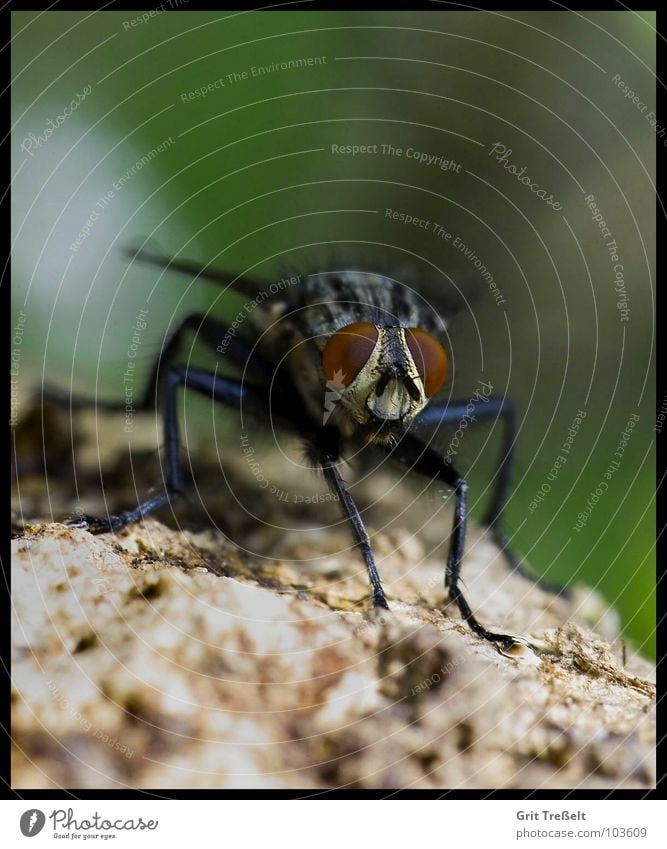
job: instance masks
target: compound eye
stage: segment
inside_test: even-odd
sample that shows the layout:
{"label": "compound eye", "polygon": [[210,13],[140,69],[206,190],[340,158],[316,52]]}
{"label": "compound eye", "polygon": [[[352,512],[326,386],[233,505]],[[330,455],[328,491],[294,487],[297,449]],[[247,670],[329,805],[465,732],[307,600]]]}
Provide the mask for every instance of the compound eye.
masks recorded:
{"label": "compound eye", "polygon": [[345,386],[350,385],[369,360],[378,340],[378,331],[375,325],[363,322],[358,322],[348,325],[337,332],[328,340],[323,353],[323,367],[328,380],[340,382]]}
{"label": "compound eye", "polygon": [[420,328],[407,328],[405,332],[405,339],[418,372],[423,382],[426,395],[430,397],[441,388],[447,375],[448,367],[447,356],[443,347],[435,337]]}

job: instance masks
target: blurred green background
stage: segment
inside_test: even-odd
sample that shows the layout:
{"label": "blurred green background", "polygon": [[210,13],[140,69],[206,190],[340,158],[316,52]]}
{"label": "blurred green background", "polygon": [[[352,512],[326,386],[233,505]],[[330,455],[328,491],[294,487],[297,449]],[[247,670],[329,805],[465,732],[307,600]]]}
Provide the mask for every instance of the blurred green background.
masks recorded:
{"label": "blurred green background", "polygon": [[[655,131],[650,115],[655,103],[655,17],[652,13],[330,12],[161,12],[144,17],[139,13],[13,13],[13,326],[20,329],[15,383],[18,417],[31,387],[44,381],[107,398],[122,398],[122,375],[138,309],[149,308],[144,355],[189,311],[213,307],[218,315],[235,315],[239,301],[210,287],[164,278],[149,269],[128,266],[118,247],[148,239],[155,248],[272,280],[285,269],[361,260],[387,270],[416,269],[426,297],[459,305],[451,325],[452,381],[446,390],[467,399],[481,378],[517,398],[520,414],[516,488],[505,521],[518,548],[536,571],[562,581],[578,580],[599,588],[624,617],[624,634],[648,655],[655,652],[653,300]],[[481,515],[498,432],[467,439],[465,453]],[[583,527],[576,529],[577,518],[615,458],[620,461]],[[563,466],[548,478],[579,408],[587,412]],[[424,230],[385,217],[387,207],[431,222]],[[592,194],[612,236],[603,237],[584,198]],[[614,271],[620,264],[628,312],[619,311]],[[332,152],[332,145],[377,145],[357,156]],[[639,417],[622,455],[615,455],[630,417]],[[503,302],[495,298],[474,257],[492,274]],[[545,482],[551,487],[542,503],[529,507]],[[434,235],[434,221],[452,234],[450,240]],[[618,260],[611,258],[606,242],[616,240]],[[556,207],[535,194],[542,186]],[[431,156],[420,163],[408,149]]]}

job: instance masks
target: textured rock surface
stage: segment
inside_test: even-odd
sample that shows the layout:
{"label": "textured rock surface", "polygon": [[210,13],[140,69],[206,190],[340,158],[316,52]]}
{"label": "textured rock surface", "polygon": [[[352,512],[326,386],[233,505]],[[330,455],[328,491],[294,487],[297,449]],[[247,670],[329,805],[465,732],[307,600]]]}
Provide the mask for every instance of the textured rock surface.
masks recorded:
{"label": "textured rock surface", "polygon": [[217,531],[176,531],[153,519],[117,534],[98,537],[57,524],[28,525],[13,543],[13,698],[13,785],[18,788],[214,787],[219,788],[574,788],[647,788],[654,785],[654,694],[652,666],[636,657],[621,658],[621,643],[614,642],[616,619],[595,596],[580,590],[572,601],[552,597],[519,576],[509,575],[503,558],[483,535],[471,533],[464,574],[470,600],[484,623],[530,637],[542,650],[506,657],[472,635],[444,599],[442,552],[433,543],[438,528],[376,530],[374,543],[393,610],[379,617],[368,611],[368,582],[355,554],[330,543],[330,535],[283,534],[273,561],[243,554]]}

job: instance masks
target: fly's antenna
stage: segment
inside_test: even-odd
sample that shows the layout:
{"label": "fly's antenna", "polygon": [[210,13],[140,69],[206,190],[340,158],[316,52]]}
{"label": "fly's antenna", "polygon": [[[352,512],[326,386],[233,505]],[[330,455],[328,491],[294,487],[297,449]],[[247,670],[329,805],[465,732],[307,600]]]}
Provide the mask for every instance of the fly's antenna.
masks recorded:
{"label": "fly's antenna", "polygon": [[232,289],[246,296],[253,297],[266,288],[266,284],[259,280],[243,275],[235,275],[230,272],[226,272],[188,260],[177,259],[161,254],[153,249],[147,248],[134,248],[129,247],[122,249],[125,256],[132,261],[137,261],[193,278],[216,283]]}

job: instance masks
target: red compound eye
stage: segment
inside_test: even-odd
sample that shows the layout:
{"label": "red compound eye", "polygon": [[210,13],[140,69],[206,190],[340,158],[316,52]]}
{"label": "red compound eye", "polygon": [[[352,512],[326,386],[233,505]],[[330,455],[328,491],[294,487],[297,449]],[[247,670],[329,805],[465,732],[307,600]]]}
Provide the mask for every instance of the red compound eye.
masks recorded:
{"label": "red compound eye", "polygon": [[344,327],[333,335],[326,344],[323,354],[323,365],[326,376],[330,380],[341,380],[344,386],[349,385],[357,376],[369,359],[374,349],[378,339],[378,331],[375,325],[363,322],[357,322]]}
{"label": "red compound eye", "polygon": [[443,347],[438,340],[429,333],[419,328],[409,328],[405,330],[406,342],[423,383],[426,395],[430,397],[441,388],[447,375],[448,367],[447,356]]}

